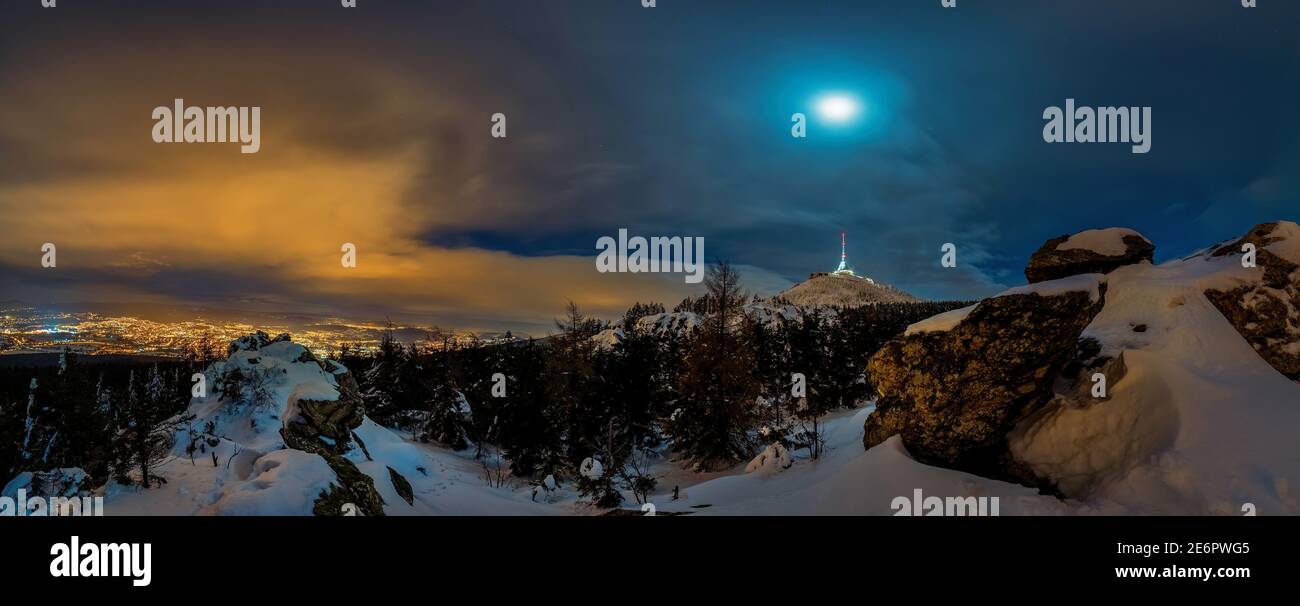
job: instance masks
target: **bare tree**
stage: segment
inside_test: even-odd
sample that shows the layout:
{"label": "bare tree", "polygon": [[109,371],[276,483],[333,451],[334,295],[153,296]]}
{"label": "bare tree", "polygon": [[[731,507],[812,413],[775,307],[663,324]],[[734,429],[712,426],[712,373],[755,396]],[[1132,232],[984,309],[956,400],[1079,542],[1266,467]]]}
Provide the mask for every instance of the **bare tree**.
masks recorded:
{"label": "bare tree", "polygon": [[623,487],[632,492],[638,504],[643,504],[647,502],[650,495],[654,490],[658,481],[653,477],[651,470],[654,456],[651,450],[638,448],[634,450],[624,463],[620,473],[622,480]]}
{"label": "bare tree", "polygon": [[273,369],[261,369],[255,368],[243,376],[245,381],[243,391],[253,409],[260,411],[271,406],[274,402],[274,386]]}
{"label": "bare tree", "polygon": [[484,479],[489,487],[498,488],[505,486],[509,478],[509,472],[499,451],[493,448],[488,448],[486,455],[480,458],[480,462]]}

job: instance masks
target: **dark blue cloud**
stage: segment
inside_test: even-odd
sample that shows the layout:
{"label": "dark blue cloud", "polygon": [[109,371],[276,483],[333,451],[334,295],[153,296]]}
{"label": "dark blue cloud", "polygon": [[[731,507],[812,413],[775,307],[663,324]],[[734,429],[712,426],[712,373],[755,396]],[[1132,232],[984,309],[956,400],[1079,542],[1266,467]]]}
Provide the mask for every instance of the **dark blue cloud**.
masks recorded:
{"label": "dark blue cloud", "polygon": [[[1274,1],[1249,10],[1225,0],[959,2],[955,10],[931,1],[662,0],[651,10],[634,0],[365,3],[353,12],[334,10],[321,2],[250,3],[250,12],[233,15],[228,2],[149,6],[150,10],[78,8],[69,19],[136,19],[152,28],[184,16],[207,16],[217,25],[195,35],[214,44],[272,40],[286,47],[326,46],[432,91],[429,105],[403,109],[398,123],[377,126],[359,116],[386,103],[379,92],[349,89],[349,83],[290,77],[286,85],[317,87],[325,103],[356,110],[357,129],[345,120],[322,131],[318,145],[372,155],[416,142],[432,161],[409,191],[410,203],[435,205],[450,218],[424,236],[432,245],[500,250],[526,256],[594,253],[594,240],[623,228],[645,235],[704,236],[710,258],[724,258],[796,280],[836,264],[839,231],[849,231],[851,260],[862,272],[926,297],[979,297],[1021,282],[1027,256],[1047,238],[1092,227],[1133,226],[1156,242],[1158,260],[1182,255],[1271,219],[1296,219],[1300,130],[1295,100],[1300,92],[1300,3]],[[1134,156],[1125,145],[1048,145],[1041,140],[1042,110],[1069,97],[1087,105],[1150,105],[1154,111],[1152,153]],[[867,105],[867,121],[840,131],[815,122],[806,141],[789,137],[790,114],[811,111],[811,100],[826,90],[852,91]],[[486,141],[486,116],[498,110],[510,116],[510,139]],[[39,28],[0,41],[7,63],[39,38]],[[939,269],[940,245],[957,243],[961,270]],[[0,172],[10,183],[40,167],[21,168],[21,159]],[[234,278],[210,281],[212,288],[242,288]]]}
{"label": "dark blue cloud", "polygon": [[[527,62],[548,65],[552,103],[561,97],[566,107],[526,108],[524,122],[558,143],[547,155],[513,159],[490,176],[531,196],[527,222],[489,221],[457,233],[432,234],[431,240],[538,254],[589,249],[594,236],[627,226],[634,230],[705,235],[713,253],[795,278],[834,264],[837,232],[849,230],[855,263],[870,274],[932,297],[974,297],[1021,281],[1027,255],[1050,236],[1117,224],[1137,228],[1157,242],[1159,258],[1176,256],[1239,232],[1260,221],[1295,217],[1298,117],[1292,106],[1300,85],[1297,6],[1279,3],[1249,11],[1229,2],[1152,2],[962,3],[958,10],[941,10],[936,2],[855,2],[757,2],[661,3],[658,9],[639,9],[631,2],[488,6],[461,16],[468,22],[495,13],[509,25],[481,30],[490,40],[499,33],[532,50]],[[1150,105],[1154,112],[1152,153],[1134,156],[1125,145],[1048,145],[1041,140],[1042,110],[1069,97],[1091,105]],[[789,116],[824,90],[853,90],[872,112],[870,125],[838,132],[815,125],[804,142],[789,138]],[[936,267],[943,242],[956,242],[966,271],[946,272]],[[572,167],[593,164],[620,166],[586,186]],[[493,61],[509,74],[508,55]]]}

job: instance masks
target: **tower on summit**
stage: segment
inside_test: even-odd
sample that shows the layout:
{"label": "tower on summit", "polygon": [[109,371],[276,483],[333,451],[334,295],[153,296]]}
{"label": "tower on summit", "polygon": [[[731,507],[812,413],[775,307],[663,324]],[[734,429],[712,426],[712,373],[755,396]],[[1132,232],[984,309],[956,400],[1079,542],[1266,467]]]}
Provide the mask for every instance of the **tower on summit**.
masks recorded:
{"label": "tower on summit", "polygon": [[837,269],[832,273],[854,276],[856,275],[847,264],[846,243],[846,232],[841,231],[841,258]]}

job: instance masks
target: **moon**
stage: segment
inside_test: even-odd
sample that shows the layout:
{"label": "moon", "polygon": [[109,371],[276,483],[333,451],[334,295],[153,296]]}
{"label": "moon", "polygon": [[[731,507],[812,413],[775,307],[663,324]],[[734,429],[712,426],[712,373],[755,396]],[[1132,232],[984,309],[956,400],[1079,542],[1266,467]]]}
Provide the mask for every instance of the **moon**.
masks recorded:
{"label": "moon", "polygon": [[816,99],[815,108],[817,113],[824,121],[835,123],[846,123],[852,120],[860,111],[860,104],[856,98],[850,95],[841,93],[828,93]]}

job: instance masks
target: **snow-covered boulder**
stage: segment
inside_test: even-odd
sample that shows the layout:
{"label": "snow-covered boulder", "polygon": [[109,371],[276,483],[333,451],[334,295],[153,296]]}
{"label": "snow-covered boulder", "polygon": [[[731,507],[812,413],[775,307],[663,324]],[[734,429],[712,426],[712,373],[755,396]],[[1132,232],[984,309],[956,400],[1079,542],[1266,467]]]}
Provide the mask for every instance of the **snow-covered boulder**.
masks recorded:
{"label": "snow-covered boulder", "polygon": [[255,331],[257,332],[237,338],[228,345],[227,354],[230,355],[238,351],[257,351],[264,347],[273,343],[291,341],[291,336],[287,333],[282,333],[273,337],[262,331]]}
{"label": "snow-covered boulder", "polygon": [[602,463],[596,459],[589,457],[583,460],[579,468],[579,474],[586,478],[593,480],[598,479],[604,475],[604,468]]}
{"label": "snow-covered boulder", "polygon": [[603,330],[590,338],[596,348],[603,351],[609,351],[624,340],[624,330],[620,327],[616,327]]}
{"label": "snow-covered boulder", "polygon": [[[1300,386],[1289,373],[1292,353],[1300,350],[1297,279],[1300,268],[1300,226],[1285,222],[1257,226],[1246,237],[1156,266],[1142,262],[1119,267],[1104,275],[1075,276],[1018,288],[981,303],[964,318],[933,322],[930,330],[896,340],[878,354],[897,358],[884,361],[881,406],[866,423],[868,444],[883,444],[880,436],[895,433],[919,461],[965,469],[989,478],[1006,469],[1022,471],[1043,487],[1070,498],[1065,504],[1082,512],[1240,515],[1244,507],[1264,515],[1300,515],[1300,467],[1294,429],[1300,426]],[[1085,282],[1105,285],[1096,291],[1097,308],[1071,348],[1067,338],[1043,352],[1028,341],[1054,339],[1058,331],[1030,315],[1013,321],[1043,326],[1040,331],[987,333],[974,328],[991,304],[1033,291],[1050,300],[1065,285],[1077,290]],[[951,460],[932,447],[954,437],[998,439],[985,417],[969,416],[973,404],[953,397],[957,391],[997,414],[996,401],[1013,413],[1030,403],[1029,411],[1002,437],[1005,466],[988,471],[971,468],[968,453]],[[1058,349],[1073,355],[1064,368],[1055,371],[1049,355]],[[1246,242],[1256,245],[1256,266],[1243,265],[1241,248]],[[988,355],[955,356],[950,353],[963,343],[967,350]],[[930,415],[947,421],[938,427],[925,423]],[[1005,386],[991,385],[989,377],[1002,374]],[[1041,372],[1050,389],[1033,379]],[[872,358],[873,371],[883,363]],[[1022,380],[1023,387],[1006,391]]]}
{"label": "snow-covered boulder", "polygon": [[1260,225],[1243,239],[1258,244],[1258,267],[1242,267],[1240,240],[1158,266],[1135,265],[1110,273],[1105,306],[1083,334],[1099,343],[1101,357],[1122,355],[1127,372],[1117,381],[1108,374],[1109,398],[1082,405],[1062,399],[1026,420],[1008,439],[1015,457],[1071,497],[1120,505],[1131,512],[1240,515],[1247,504],[1262,515],[1300,515],[1300,460],[1297,456],[1295,428],[1300,426],[1300,385],[1279,372],[1278,357],[1269,355],[1269,349],[1284,350],[1292,338],[1276,332],[1278,340],[1267,344],[1257,326],[1272,316],[1268,305],[1294,309],[1298,301],[1294,290],[1269,286],[1270,281],[1294,275],[1296,229],[1292,223]]}
{"label": "snow-covered boulder", "polygon": [[1151,262],[1155,246],[1135,230],[1120,228],[1108,228],[1083,231],[1073,235],[1065,235],[1049,240],[1032,255],[1024,273],[1029,283],[1048,281],[1075,275],[1095,273],[1108,273],[1118,267],[1143,262]]}
{"label": "snow-covered boulder", "polygon": [[[205,396],[193,398],[187,411],[194,418],[177,431],[172,458],[162,464],[158,473],[169,480],[164,488],[141,491],[113,484],[106,491],[111,507],[117,501],[134,503],[153,494],[153,502],[139,505],[145,511],[234,515],[342,515],[349,503],[362,515],[385,515],[386,502],[375,484],[394,485],[388,493],[404,499],[412,492],[399,471],[409,466],[383,460],[364,467],[362,462],[374,461],[358,434],[366,420],[357,382],[347,369],[333,361],[319,359],[304,346],[292,342],[288,335],[273,337],[261,332],[239,338],[230,344],[228,359],[214,362],[204,373],[209,390]],[[402,441],[385,429],[374,437],[375,442]]]}
{"label": "snow-covered boulder", "polygon": [[1242,238],[1213,250],[1208,256],[1241,259],[1243,244],[1254,244],[1256,251],[1256,271],[1235,288],[1207,290],[1205,294],[1261,356],[1266,361],[1284,375],[1300,381],[1300,226],[1292,222],[1259,224]]}
{"label": "snow-covered boulder", "polygon": [[29,497],[62,497],[67,498],[89,496],[93,488],[93,482],[82,468],[57,468],[46,471],[19,473],[5,485],[0,495],[11,498],[16,498],[18,490],[24,490]]}
{"label": "snow-covered boulder", "polygon": [[910,453],[919,461],[997,478],[1012,479],[1035,485],[1036,480],[1010,459],[1005,438],[1016,424],[1052,400],[1054,383],[1073,358],[1080,334],[1102,307],[1104,288],[1101,275],[1091,274],[1023,287],[986,300],[968,310],[960,310],[887,343],[868,363],[868,372],[879,394],[876,410],[865,422],[864,446],[869,449],[899,434]]}
{"label": "snow-covered boulder", "polygon": [[945,332],[955,327],[962,321],[976,308],[977,304],[944,312],[908,326],[903,334],[908,335],[927,332]]}
{"label": "snow-covered boulder", "polygon": [[744,473],[753,473],[774,474],[789,468],[792,464],[792,458],[786,447],[779,443],[772,443],[746,465]]}

